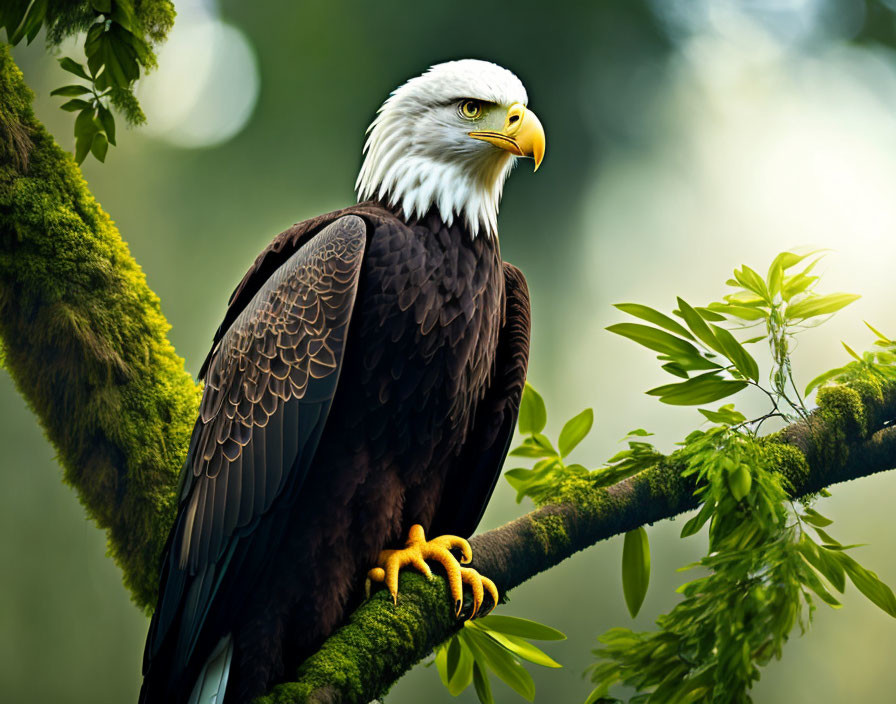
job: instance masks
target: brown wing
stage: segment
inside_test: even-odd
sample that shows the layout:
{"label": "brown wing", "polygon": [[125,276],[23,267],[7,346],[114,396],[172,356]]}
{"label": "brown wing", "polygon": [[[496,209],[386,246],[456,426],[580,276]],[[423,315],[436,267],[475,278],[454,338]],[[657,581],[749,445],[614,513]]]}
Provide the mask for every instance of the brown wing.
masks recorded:
{"label": "brown wing", "polygon": [[504,320],[500,335],[492,384],[477,409],[474,430],[465,448],[464,458],[455,471],[448,476],[438,510],[430,529],[431,535],[454,534],[466,537],[472,535],[481,519],[499,477],[513,435],[527,372],[530,331],[530,308],[528,287],[521,271],[505,261],[504,268],[506,298]]}
{"label": "brown wing", "polygon": [[274,547],[284,511],[276,509],[278,499],[295,498],[311,462],[336,389],[366,245],[366,225],[360,217],[348,214],[320,230],[270,275],[224,333],[209,359],[205,390],[184,470],[180,509],[172,532],[163,569],[161,595],[148,636],[144,670],[158,657],[182,673],[199,643],[222,637],[206,620],[244,596],[267,553]]}
{"label": "brown wing", "polygon": [[309,433],[316,423],[299,422],[303,404],[314,406],[333,397],[356,293],[365,242],[365,228],[361,219],[350,215],[323,229],[272,275],[226,332],[209,366],[197,427],[198,440],[191,458],[192,481],[186,506],[180,560],[193,571],[202,563],[217,559],[229,535],[268,510],[287,482],[296,463],[306,466],[316,448],[308,446]]}

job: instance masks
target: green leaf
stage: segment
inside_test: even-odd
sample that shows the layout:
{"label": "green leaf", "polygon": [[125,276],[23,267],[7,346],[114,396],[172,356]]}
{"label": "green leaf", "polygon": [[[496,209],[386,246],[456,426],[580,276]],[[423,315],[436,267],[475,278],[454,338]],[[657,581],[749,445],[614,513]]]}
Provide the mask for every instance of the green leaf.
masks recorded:
{"label": "green leaf", "polygon": [[0,4],[0,27],[6,27],[8,40],[10,44],[18,43],[12,41],[16,28],[18,28],[25,17],[30,5],[30,0],[10,0]]}
{"label": "green leaf", "polygon": [[70,112],[74,112],[90,108],[92,104],[87,101],[75,98],[64,103],[59,107],[63,110]]}
{"label": "green leaf", "polygon": [[476,620],[476,623],[488,629],[508,635],[537,640],[565,640],[566,636],[560,631],[543,624],[527,619],[502,615],[489,615]]}
{"label": "green leaf", "polygon": [[799,320],[824,315],[832,314],[859,299],[859,295],[843,293],[836,293],[820,296],[814,296],[787,307],[784,314],[788,320]]}
{"label": "green leaf", "polygon": [[712,361],[706,357],[698,354],[697,356],[661,355],[657,357],[663,361],[668,360],[677,367],[685,371],[721,370],[724,367],[720,364]]}
{"label": "green leaf", "polygon": [[833,521],[825,517],[813,509],[811,508],[805,508],[805,512],[801,519],[814,526],[823,528],[831,525]]}
{"label": "green leaf", "polygon": [[91,147],[91,152],[96,159],[101,162],[104,162],[108,149],[108,142],[105,135],[101,132],[97,132],[93,139]]}
{"label": "green leaf", "polygon": [[845,342],[841,341],[842,345],[849,355],[853,357],[857,361],[861,363],[863,361],[861,356],[860,356],[848,345]]}
{"label": "green leaf", "polygon": [[715,502],[709,502],[703,504],[699,512],[693,517],[686,522],[682,529],[680,536],[682,538],[689,537],[699,532],[705,524],[712,516],[715,510]]}
{"label": "green leaf", "polygon": [[814,571],[811,566],[806,566],[801,572],[804,583],[826,603],[835,608],[839,608],[841,604],[825,587]]}
{"label": "green leaf", "polygon": [[91,93],[91,89],[83,85],[73,84],[54,89],[49,95],[56,96],[60,96],[69,97],[82,95]]}
{"label": "green leaf", "polygon": [[712,411],[707,409],[698,409],[699,412],[707,418],[710,422],[729,425],[736,425],[745,421],[746,417],[734,409],[734,404],[725,404],[716,411]]}
{"label": "green leaf", "polygon": [[803,255],[799,255],[789,252],[782,252],[777,255],[771,264],[766,277],[769,292],[773,298],[777,293],[782,292],[782,283],[785,279],[785,273],[787,269],[791,268],[802,261],[819,252],[817,250]]}
{"label": "green leaf", "polygon": [[469,646],[477,660],[483,660],[493,672],[504,682],[527,700],[532,702],[535,692],[535,686],[531,676],[513,657],[508,651],[482,632],[465,625],[461,632],[465,641]]}
{"label": "green leaf", "polygon": [[722,352],[735,366],[741,374],[748,378],[758,382],[759,376],[759,369],[756,361],[728,330],[714,325],[712,325],[712,329],[721,347]]}
{"label": "green leaf", "polygon": [[767,317],[768,312],[760,308],[728,303],[710,303],[708,308],[714,312],[738,318],[743,320],[752,321],[763,319]]}
{"label": "green leaf", "polygon": [[525,387],[520,406],[518,424],[520,433],[528,435],[538,433],[543,430],[546,424],[546,411],[545,404],[543,399],[527,381]]}
{"label": "green leaf", "polygon": [[608,331],[628,338],[652,350],[668,355],[699,356],[699,351],[690,343],[665,331],[648,326],[634,323],[619,323],[606,327]]}
{"label": "green leaf", "polygon": [[744,265],[740,270],[735,270],[734,275],[737,282],[746,289],[755,294],[767,302],[770,302],[770,297],[764,281],[755,271],[748,266]]}
{"label": "green leaf", "polygon": [[703,317],[680,297],[678,297],[677,302],[680,314],[688,326],[701,341],[711,349],[722,354],[722,349]]}
{"label": "green leaf", "polygon": [[[99,130],[94,120],[94,112],[92,108],[81,110],[75,121],[74,133],[77,138],[84,137],[88,137],[92,139],[93,135]],[[88,150],[90,145],[88,144]]]}
{"label": "green leaf", "polygon": [[100,89],[107,87],[128,88],[131,82],[139,77],[139,66],[137,62],[137,53],[128,39],[131,34],[119,24],[112,24],[106,32],[104,23],[93,25],[85,42],[85,52],[88,58],[88,66],[93,75],[105,80],[95,82]]}
{"label": "green leaf", "polygon": [[823,385],[827,382],[840,376],[847,370],[842,367],[827,371],[819,375],[810,381],[805,390],[803,395],[808,396],[814,389]]}
{"label": "green leaf", "polygon": [[821,527],[816,525],[812,527],[825,544],[830,547],[836,547],[841,548],[840,543],[826,532]]}
{"label": "green leaf", "polygon": [[891,589],[878,578],[876,574],[864,568],[843,552],[833,553],[857,589],[876,605],[891,616],[896,617],[896,599]]}
{"label": "green leaf", "polygon": [[74,154],[76,163],[80,165],[84,160],[90,151],[94,135],[92,133],[87,135],[83,135],[76,138],[75,155]]}
{"label": "green leaf", "polygon": [[642,428],[637,428],[629,431],[623,440],[625,440],[631,437],[647,437],[652,436],[655,434]]}
{"label": "green leaf", "polygon": [[649,542],[646,530],[642,526],[625,534],[622,563],[622,577],[624,598],[629,612],[633,618],[637,615],[645,598],[648,587],[650,574],[650,553]]}
{"label": "green leaf", "polygon": [[662,369],[673,375],[683,379],[688,379],[689,375],[687,371],[680,365],[673,363],[669,363],[662,365]]}
{"label": "green leaf", "polygon": [[782,299],[789,302],[794,296],[804,292],[818,280],[818,276],[808,276],[804,274],[799,274],[787,278],[782,288]]}
{"label": "green leaf", "polygon": [[473,681],[476,693],[479,699],[482,704],[495,704],[493,698],[487,673],[483,666],[480,665],[478,661],[474,661],[473,676]]}
{"label": "green leaf", "polygon": [[109,14],[112,8],[111,5],[112,5],[111,0],[90,0],[91,5],[96,12],[103,14]]}
{"label": "green leaf", "polygon": [[705,320],[715,322],[721,322],[725,320],[724,316],[714,311],[707,307],[700,307],[698,306],[693,309]]}
{"label": "green leaf", "polygon": [[869,323],[867,321],[863,321],[864,323],[878,338],[881,341],[888,344],[892,344],[894,341],[890,339],[877,329]]}
{"label": "green leaf", "polygon": [[805,560],[832,584],[838,592],[843,593],[845,588],[845,571],[838,561],[827,551],[817,546],[808,536],[804,534],[798,546],[798,550]]}
{"label": "green leaf", "polygon": [[[521,637],[508,635],[479,627],[498,643],[519,657],[539,665],[551,668],[561,668],[562,666],[541,650]],[[478,627],[476,622],[472,621],[470,627]]]}
{"label": "green leaf", "polygon": [[743,465],[738,465],[736,468],[728,473],[727,478],[729,489],[737,502],[741,501],[749,494],[752,486],[752,477],[748,469]]}
{"label": "green leaf", "polygon": [[[443,646],[436,649],[435,664],[443,685],[447,688],[449,683],[449,678],[447,672],[447,664],[448,646]],[[455,636],[452,636],[451,640],[455,640]]]}
{"label": "green leaf", "polygon": [[456,667],[449,679],[448,691],[453,696],[457,696],[468,687],[472,681],[473,675],[473,656],[470,650],[461,644],[459,639],[453,639],[453,642],[458,642],[461,646],[459,649],[459,655]]}
{"label": "green leaf", "polygon": [[585,438],[590,431],[593,425],[593,410],[588,408],[577,415],[565,424],[560,434],[558,442],[560,456],[565,457]]}
{"label": "green leaf", "polygon": [[606,685],[600,685],[593,690],[589,695],[583,704],[598,704],[604,698],[607,693],[608,689]]}
{"label": "green leaf", "polygon": [[23,20],[16,30],[14,26],[7,26],[7,34],[9,43],[15,45],[19,43],[22,38],[26,38],[29,45],[39,31],[46,17],[47,0],[36,0],[28,7],[28,2],[24,3],[28,14],[22,13]]}
{"label": "green leaf", "polygon": [[781,287],[784,275],[783,268],[779,265],[777,265],[777,258],[769,268],[766,279],[766,284],[770,295],[773,299],[781,290]]}
{"label": "green leaf", "polygon": [[446,669],[446,676],[449,682],[455,676],[463,648],[459,638],[454,635],[449,641],[447,646]]}
{"label": "green leaf", "polygon": [[109,143],[115,146],[115,124],[113,114],[104,106],[99,104],[98,112],[98,116],[105,132]]}
{"label": "green leaf", "polygon": [[656,325],[680,336],[693,340],[694,338],[689,331],[673,319],[660,312],[646,306],[638,304],[626,303],[621,304],[614,304],[616,308],[624,312]]}
{"label": "green leaf", "polygon": [[722,379],[713,372],[709,372],[684,382],[657,387],[646,392],[648,395],[659,396],[662,402],[672,405],[694,405],[713,402],[725,398],[738,392],[747,386],[746,382],[742,381]]}
{"label": "green leaf", "polygon": [[558,453],[553,447],[548,438],[540,433],[536,433],[524,439],[523,443],[509,453],[513,456],[520,456],[538,458],[556,457]]}
{"label": "green leaf", "polygon": [[117,23],[130,32],[133,33],[136,22],[136,20],[130,0],[119,0],[115,2],[115,6],[112,12],[112,20]]}
{"label": "green leaf", "polygon": [[89,75],[81,64],[68,57],[59,59],[59,63],[64,70],[86,80],[91,80]]}

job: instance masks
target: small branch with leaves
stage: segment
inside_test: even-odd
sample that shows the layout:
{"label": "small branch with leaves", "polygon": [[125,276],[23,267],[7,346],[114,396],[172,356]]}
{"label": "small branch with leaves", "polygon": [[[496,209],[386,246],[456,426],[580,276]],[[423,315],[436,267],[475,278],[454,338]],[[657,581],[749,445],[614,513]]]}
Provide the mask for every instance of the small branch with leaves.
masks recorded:
{"label": "small branch with leaves", "polygon": [[[833,592],[844,592],[847,577],[869,600],[896,617],[896,599],[889,588],[847,554],[849,549],[826,532],[831,522],[812,507],[815,495],[794,502],[793,486],[776,468],[758,431],[769,418],[805,423],[812,415],[802,399],[825,381],[870,378],[883,383],[896,382],[896,344],[872,327],[876,350],[860,357],[847,347],[855,362],[814,379],[802,395],[794,383],[790,354],[796,333],[818,324],[859,297],[851,294],[817,294],[818,277],[811,274],[820,259],[818,251],[802,255],[784,251],[772,262],[764,279],[745,265],[726,283],[735,289],[719,302],[695,308],[679,297],[672,317],[640,304],[619,304],[617,308],[647,323],[620,323],[607,328],[656,352],[664,370],[683,380],[647,391],[669,405],[696,405],[718,401],[753,387],[769,398],[770,410],[750,420],[729,403],[717,409],[697,408],[712,427],[689,434],[675,454],[682,478],[692,481],[700,510],[684,525],[680,537],[687,538],[709,526],[709,553],[696,564],[709,574],[679,588],[685,599],[658,621],[659,631],[639,634],[620,627],[602,635],[591,674],[596,686],[586,703],[617,701],[607,696],[615,682],[635,687],[639,693],[631,702],[749,702],[749,690],[770,658],[781,658],[783,646],[796,624],[805,630],[815,608],[814,599],[839,607]],[[589,408],[565,423],[555,446],[543,432],[547,418],[544,400],[528,385],[521,406],[519,429],[525,438],[510,456],[536,459],[533,468],[513,468],[504,473],[520,501],[527,496],[540,506],[557,501],[558,486],[586,480],[596,489],[632,478],[666,459],[646,438],[651,434],[639,428],[625,438],[629,448],[614,455],[602,468],[591,470],[565,460],[591,429],[594,414]],[[633,618],[640,611],[650,580],[650,551],[647,530],[641,525],[625,533],[622,564],[623,598]],[[453,695],[472,680],[483,704],[493,702],[484,674],[492,661],[470,647],[466,627],[437,651],[462,654],[448,661],[444,679]],[[759,365],[745,345],[766,341],[772,362],[766,385],[761,378]],[[522,667],[517,659],[516,668],[490,669],[528,699],[535,692],[520,685]],[[737,334],[763,325],[765,333],[739,342]],[[505,657],[525,657],[511,648]],[[809,259],[800,271],[792,270]]]}
{"label": "small branch with leaves", "polygon": [[110,145],[116,145],[116,132],[113,108],[121,114],[130,125],[145,123],[145,117],[134,94],[134,87],[141,74],[155,66],[156,60],[152,46],[165,36],[173,20],[173,8],[169,0],[144,0],[135,4],[132,0],[93,0],[78,2],[59,0],[11,0],[0,5],[0,28],[5,29],[9,43],[15,45],[25,39],[30,44],[42,28],[46,28],[49,42],[57,44],[75,29],[85,31],[84,51],[86,58],[86,66],[69,57],[60,58],[60,65],[65,71],[87,82],[68,84],[52,91],[51,95],[70,98],[60,106],[65,111],[78,113],[74,124],[75,160],[80,165],[89,153],[103,163]]}

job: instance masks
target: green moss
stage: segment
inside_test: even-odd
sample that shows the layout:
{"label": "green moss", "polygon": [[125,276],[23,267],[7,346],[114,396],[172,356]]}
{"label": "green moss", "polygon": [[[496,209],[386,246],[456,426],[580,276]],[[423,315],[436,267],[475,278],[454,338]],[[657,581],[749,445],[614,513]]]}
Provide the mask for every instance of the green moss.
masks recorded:
{"label": "green moss", "polygon": [[817,400],[819,407],[819,415],[825,420],[830,422],[837,427],[839,435],[853,434],[864,437],[867,433],[868,427],[863,399],[856,387],[865,388],[871,383],[867,380],[858,380],[849,386],[841,385],[826,387],[819,390]]}
{"label": "green moss", "polygon": [[[450,601],[445,580],[440,578],[429,580],[414,572],[401,572],[398,603],[394,605],[386,590],[379,590],[352,614],[348,623],[331,636],[316,653],[303,663],[297,674],[297,681],[280,685],[256,701],[260,704],[291,704],[308,702],[329,701],[327,694],[338,693],[338,701],[366,701],[383,694],[405,669],[428,654],[432,646],[461,625],[450,612]],[[369,657],[373,653],[390,653],[393,657],[385,658]]]}
{"label": "green moss", "polygon": [[790,493],[794,487],[805,486],[810,475],[810,468],[805,456],[799,449],[791,445],[787,445],[776,442],[763,441],[761,445],[764,466],[782,475],[784,481],[783,488]]}
{"label": "green moss", "polygon": [[532,520],[532,531],[546,553],[558,547],[567,545],[571,542],[568,534],[567,534],[565,521],[561,515],[553,514],[540,515]]}
{"label": "green moss", "polygon": [[[45,18],[48,43],[59,44],[67,37],[87,29],[95,20],[97,13],[88,0],[48,0]],[[174,6],[170,0],[135,0],[133,3],[134,15],[146,39],[152,43],[158,43],[164,40],[173,24],[175,15]],[[150,51],[148,60],[154,62],[154,57]]]}
{"label": "green moss", "polygon": [[89,515],[109,534],[109,553],[124,571],[124,580],[139,605],[146,608],[155,601],[159,556],[173,516],[177,476],[184,457],[198,405],[199,392],[167,338],[169,326],[161,312],[160,304],[110,219],[92,197],[70,155],[60,149],[34,117],[30,107],[31,95],[6,48],[0,48],[0,102],[4,107],[3,131],[14,128],[28,137],[27,159],[17,158],[15,139],[0,137],[0,330],[7,369],[58,451],[66,482],[75,488]]}
{"label": "green moss", "polygon": [[560,504],[567,503],[588,510],[593,510],[606,494],[595,489],[594,483],[586,476],[575,476],[559,482],[555,485],[550,493],[537,505]]}

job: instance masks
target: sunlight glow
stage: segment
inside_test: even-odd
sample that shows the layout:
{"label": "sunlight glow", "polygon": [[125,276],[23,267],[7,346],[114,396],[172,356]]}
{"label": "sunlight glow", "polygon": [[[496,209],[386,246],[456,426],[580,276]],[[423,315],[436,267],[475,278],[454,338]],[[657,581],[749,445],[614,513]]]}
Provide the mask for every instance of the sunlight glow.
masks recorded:
{"label": "sunlight glow", "polygon": [[259,95],[259,75],[256,56],[246,36],[237,28],[222,21],[212,3],[191,2],[184,10],[180,4],[178,20],[167,42],[159,50],[159,68],[141,81],[138,96],[148,119],[145,131],[149,134],[177,146],[192,148],[213,146],[227,141],[237,135],[248,123]]}

